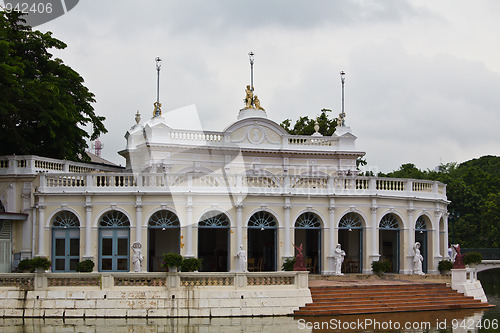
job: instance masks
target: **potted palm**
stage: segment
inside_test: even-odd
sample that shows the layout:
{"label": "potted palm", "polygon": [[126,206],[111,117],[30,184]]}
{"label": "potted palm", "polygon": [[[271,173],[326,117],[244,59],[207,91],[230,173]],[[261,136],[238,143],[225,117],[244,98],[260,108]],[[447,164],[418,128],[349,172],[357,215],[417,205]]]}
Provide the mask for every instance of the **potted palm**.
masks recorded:
{"label": "potted palm", "polygon": [[180,267],[181,266],[183,261],[183,257],[179,254],[171,252],[164,254],[163,255],[163,262],[161,266],[164,267],[168,267],[168,271],[171,272],[177,272],[179,266]]}
{"label": "potted palm", "polygon": [[51,266],[51,262],[48,258],[44,257],[36,257],[32,259],[31,260],[31,265],[34,269],[36,273],[39,273],[44,272],[50,268]]}

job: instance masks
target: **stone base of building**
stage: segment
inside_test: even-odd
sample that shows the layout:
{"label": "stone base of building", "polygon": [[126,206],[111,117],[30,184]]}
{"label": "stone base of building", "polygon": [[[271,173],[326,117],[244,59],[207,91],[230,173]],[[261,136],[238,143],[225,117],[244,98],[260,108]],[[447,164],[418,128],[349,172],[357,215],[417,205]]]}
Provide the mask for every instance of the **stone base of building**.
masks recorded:
{"label": "stone base of building", "polygon": [[16,286],[5,286],[5,274],[0,279],[4,281],[0,286],[0,317],[173,317],[217,317],[240,316],[270,316],[289,315],[302,306],[312,301],[308,285],[308,272],[277,272],[273,273],[186,273],[158,274],[146,273],[102,274],[22,274],[9,274],[12,283],[16,279],[21,283]]}

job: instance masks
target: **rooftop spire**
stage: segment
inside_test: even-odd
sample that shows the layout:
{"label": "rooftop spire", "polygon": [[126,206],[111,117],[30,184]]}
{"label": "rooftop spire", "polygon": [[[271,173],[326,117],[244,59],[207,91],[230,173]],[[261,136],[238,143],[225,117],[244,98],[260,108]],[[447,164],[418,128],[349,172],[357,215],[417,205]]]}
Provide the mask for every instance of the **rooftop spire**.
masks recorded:
{"label": "rooftop spire", "polygon": [[340,72],[342,89],[341,109],[341,113],[339,114],[338,125],[341,126],[345,126],[345,117],[346,115],[344,111],[344,90],[345,76],[345,72],[343,71]]}
{"label": "rooftop spire", "polygon": [[161,116],[161,104],[159,101],[159,83],[161,64],[161,60],[158,56],[155,60],[156,64],[157,76],[157,98],[155,103],[154,104],[154,113],[153,115],[154,117]]}

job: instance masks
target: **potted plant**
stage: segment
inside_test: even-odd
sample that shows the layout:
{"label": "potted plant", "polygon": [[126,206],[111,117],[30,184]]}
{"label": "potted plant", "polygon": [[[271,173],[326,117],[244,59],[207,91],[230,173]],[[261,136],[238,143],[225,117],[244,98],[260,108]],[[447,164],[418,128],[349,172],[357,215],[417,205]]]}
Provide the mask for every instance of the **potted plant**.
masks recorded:
{"label": "potted plant", "polygon": [[201,267],[201,265],[202,259],[196,258],[184,258],[180,267],[182,272],[193,272],[198,271]]}
{"label": "potted plant", "polygon": [[476,265],[481,263],[482,259],[482,255],[478,252],[469,252],[471,253],[466,253],[464,256],[464,264],[469,266],[470,267],[475,267]]}
{"label": "potted plant", "polygon": [[164,267],[168,267],[169,272],[177,272],[177,268],[181,266],[183,261],[183,257],[179,254],[171,252],[164,254],[163,255],[163,262],[161,266]]}
{"label": "potted plant", "polygon": [[32,260],[27,258],[21,260],[18,265],[17,267],[17,271],[20,272],[27,273],[32,272],[33,269],[32,264]]}
{"label": "potted plant", "polygon": [[449,260],[441,260],[438,264],[438,270],[439,270],[441,274],[449,274],[450,271],[453,267],[453,263]]}
{"label": "potted plant", "polygon": [[95,264],[94,263],[92,260],[88,259],[82,261],[77,264],[75,270],[78,272],[92,272]]}
{"label": "potted plant", "polygon": [[282,270],[285,271],[293,271],[293,267],[296,261],[294,256],[290,258],[286,258],[283,263],[282,266]]}
{"label": "potted plant", "polygon": [[381,261],[373,261],[371,265],[372,269],[374,273],[380,276],[389,271],[391,266],[391,263],[388,261],[385,260]]}
{"label": "potted plant", "polygon": [[51,267],[51,262],[48,258],[44,257],[36,257],[31,260],[31,264],[35,271],[36,272],[43,272],[47,270]]}

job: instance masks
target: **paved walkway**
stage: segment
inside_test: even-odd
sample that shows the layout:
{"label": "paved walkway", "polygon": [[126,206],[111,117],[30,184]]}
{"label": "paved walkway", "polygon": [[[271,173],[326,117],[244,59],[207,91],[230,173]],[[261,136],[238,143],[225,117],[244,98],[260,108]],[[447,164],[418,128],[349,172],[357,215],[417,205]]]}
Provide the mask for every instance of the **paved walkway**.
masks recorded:
{"label": "paved walkway", "polygon": [[386,274],[380,277],[375,275],[353,274],[348,274],[341,276],[331,276],[309,275],[309,287],[333,286],[376,285],[397,285],[414,284],[437,283],[451,283],[451,275],[426,275],[422,276],[398,274]]}

